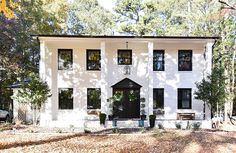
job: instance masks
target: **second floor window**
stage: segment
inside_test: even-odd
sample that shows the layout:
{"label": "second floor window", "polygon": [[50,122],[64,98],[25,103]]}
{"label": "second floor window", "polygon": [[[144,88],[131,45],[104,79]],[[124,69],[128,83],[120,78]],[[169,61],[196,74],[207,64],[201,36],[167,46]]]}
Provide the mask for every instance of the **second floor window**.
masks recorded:
{"label": "second floor window", "polygon": [[58,69],[61,70],[65,70],[72,69],[73,59],[73,53],[72,49],[58,49]]}
{"label": "second floor window", "polygon": [[118,50],[118,65],[132,65],[132,50]]}
{"label": "second floor window", "polygon": [[87,50],[87,70],[100,70],[101,68],[101,64],[100,60],[101,62],[100,50]]}
{"label": "second floor window", "polygon": [[164,50],[154,50],[153,53],[153,70],[156,71],[164,71]]}
{"label": "second floor window", "polygon": [[192,50],[179,50],[178,57],[178,70],[181,71],[192,71]]}

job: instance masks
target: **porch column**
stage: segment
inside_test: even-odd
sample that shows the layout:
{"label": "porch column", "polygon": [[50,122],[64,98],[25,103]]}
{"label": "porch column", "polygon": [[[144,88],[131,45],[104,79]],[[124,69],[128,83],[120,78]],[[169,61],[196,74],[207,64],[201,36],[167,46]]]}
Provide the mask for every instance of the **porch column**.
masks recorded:
{"label": "porch column", "polygon": [[[47,49],[45,41],[40,41],[40,63],[39,70],[40,78],[44,81],[46,81],[52,93],[52,69],[45,69],[47,68],[47,64],[50,64],[51,60],[52,61]],[[40,114],[40,125],[43,126],[49,126],[49,124],[52,119],[53,114],[52,113],[52,97],[49,97],[47,101],[43,107],[42,108]]]}
{"label": "porch column", "polygon": [[146,115],[150,115],[153,114],[153,42],[148,42],[148,78],[149,76],[148,80],[149,78],[148,94],[148,114]]}
{"label": "porch column", "polygon": [[106,45],[105,41],[102,41],[101,44],[101,79],[100,83],[101,91],[101,111],[102,113],[106,113],[108,116],[108,105],[107,101],[108,97],[108,89],[109,91],[108,84],[108,71],[107,64],[108,60],[106,54]]}

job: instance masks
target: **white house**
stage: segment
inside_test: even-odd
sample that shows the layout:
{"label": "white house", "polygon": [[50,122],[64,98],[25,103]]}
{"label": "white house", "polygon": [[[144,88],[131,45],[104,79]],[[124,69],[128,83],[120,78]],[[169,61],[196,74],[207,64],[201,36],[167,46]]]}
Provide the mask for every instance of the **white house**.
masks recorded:
{"label": "white house", "polygon": [[[119,118],[118,123],[130,126],[136,126],[140,117],[140,111],[144,109],[146,115],[157,114],[156,123],[162,122],[166,127],[174,127],[174,124],[182,119],[187,119],[201,122],[203,127],[210,127],[210,112],[206,105],[204,121],[204,111],[203,102],[194,98],[194,92],[196,89],[195,82],[200,82],[207,73],[211,73],[212,63],[212,50],[216,37],[182,37],[162,36],[158,37],[148,36],[139,37],[133,36],[89,36],[55,35],[37,35],[33,37],[39,40],[40,44],[40,75],[42,79],[46,80],[51,90],[52,95],[48,100],[41,113],[40,126],[61,127],[77,126],[81,127],[87,124],[86,126],[95,126],[99,125],[99,118],[97,113],[100,112],[110,115],[113,109],[110,105],[109,98],[116,94],[122,95],[121,101],[113,111],[118,111],[117,115]],[[140,103],[140,98],[144,101]],[[144,124],[149,124],[147,120]]]}

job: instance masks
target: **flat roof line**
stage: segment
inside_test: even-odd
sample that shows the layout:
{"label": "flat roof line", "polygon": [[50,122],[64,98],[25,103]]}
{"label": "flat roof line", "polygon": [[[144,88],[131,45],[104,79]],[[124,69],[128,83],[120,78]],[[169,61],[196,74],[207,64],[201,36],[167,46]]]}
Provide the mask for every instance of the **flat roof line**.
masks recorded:
{"label": "flat roof line", "polygon": [[220,37],[216,36],[211,37],[205,36],[119,36],[115,35],[117,36],[99,35],[30,35],[34,38],[43,37],[60,37],[77,38],[142,38],[146,39],[144,38],[151,39],[220,39]]}

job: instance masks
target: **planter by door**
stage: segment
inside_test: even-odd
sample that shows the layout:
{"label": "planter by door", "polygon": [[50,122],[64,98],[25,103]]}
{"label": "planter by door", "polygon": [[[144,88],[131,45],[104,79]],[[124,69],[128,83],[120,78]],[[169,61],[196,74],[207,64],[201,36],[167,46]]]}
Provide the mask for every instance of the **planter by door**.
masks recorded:
{"label": "planter by door", "polygon": [[149,118],[150,128],[156,127],[155,126],[156,115],[149,115]]}

